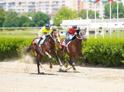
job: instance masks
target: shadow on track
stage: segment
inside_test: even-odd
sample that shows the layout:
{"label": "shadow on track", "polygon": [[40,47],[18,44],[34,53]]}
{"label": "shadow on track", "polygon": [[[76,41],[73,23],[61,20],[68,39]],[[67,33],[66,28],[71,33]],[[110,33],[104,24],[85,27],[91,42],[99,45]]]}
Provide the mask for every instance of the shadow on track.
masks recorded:
{"label": "shadow on track", "polygon": [[42,72],[38,74],[36,73],[29,73],[32,75],[57,75],[59,74],[50,73],[46,73]]}

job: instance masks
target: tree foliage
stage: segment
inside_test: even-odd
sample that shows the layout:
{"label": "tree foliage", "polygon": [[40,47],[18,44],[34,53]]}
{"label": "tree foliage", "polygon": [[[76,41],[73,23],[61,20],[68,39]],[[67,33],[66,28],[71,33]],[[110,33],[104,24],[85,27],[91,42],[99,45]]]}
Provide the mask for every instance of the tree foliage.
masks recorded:
{"label": "tree foliage", "polygon": [[7,12],[5,15],[5,20],[3,24],[4,27],[13,27],[11,26],[16,27],[18,26],[18,20],[17,13],[15,12],[9,11],[11,12]]}
{"label": "tree foliage", "polygon": [[40,27],[38,26],[43,26],[45,24],[49,22],[49,16],[47,14],[40,12],[38,12],[32,15],[32,21],[35,25],[33,26]]}
{"label": "tree foliage", "polygon": [[3,23],[5,19],[4,15],[5,17],[5,11],[2,9],[0,9],[0,27],[4,26],[3,25]]}
{"label": "tree foliage", "polygon": [[17,26],[22,27],[29,27],[33,26],[33,24],[31,20],[26,16],[20,16],[18,19],[19,25]]}
{"label": "tree foliage", "polygon": [[74,19],[78,17],[78,16],[77,12],[66,7],[63,7],[59,10],[58,11],[54,17],[53,21],[54,19],[54,24],[58,26],[59,25],[61,25],[59,24],[63,21],[62,20]]}
{"label": "tree foliage", "polygon": [[[87,17],[87,11],[85,10],[81,10],[79,13],[79,17],[83,19],[86,19]],[[90,19],[94,19],[95,17],[95,11],[89,10],[88,12],[88,16]],[[98,18],[99,17],[99,13],[97,11],[96,13],[96,17]]]}
{"label": "tree foliage", "polygon": [[11,11],[5,12],[4,10],[0,10],[0,27],[37,27],[42,26],[49,21],[49,16],[46,14],[41,12],[25,14],[21,14]]}
{"label": "tree foliage", "polygon": [[[112,2],[111,8],[112,6],[111,10],[112,8],[112,18],[117,18],[117,3],[116,2]],[[119,18],[124,18],[124,7],[122,3],[119,3]],[[110,16],[110,5],[107,3],[105,6],[105,11],[104,9],[105,14],[105,18],[109,18]]]}

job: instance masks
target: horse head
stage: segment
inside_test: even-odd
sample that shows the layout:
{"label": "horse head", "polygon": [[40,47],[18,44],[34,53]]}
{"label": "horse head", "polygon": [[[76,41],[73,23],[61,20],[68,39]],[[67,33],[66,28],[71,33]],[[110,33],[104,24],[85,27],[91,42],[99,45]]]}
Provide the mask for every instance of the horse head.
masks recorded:
{"label": "horse head", "polygon": [[86,36],[86,32],[87,28],[82,29],[78,28],[76,38],[82,40],[88,38]]}
{"label": "horse head", "polygon": [[55,43],[61,42],[60,41],[60,36],[59,31],[55,28],[53,28],[51,34],[52,39],[56,42]]}

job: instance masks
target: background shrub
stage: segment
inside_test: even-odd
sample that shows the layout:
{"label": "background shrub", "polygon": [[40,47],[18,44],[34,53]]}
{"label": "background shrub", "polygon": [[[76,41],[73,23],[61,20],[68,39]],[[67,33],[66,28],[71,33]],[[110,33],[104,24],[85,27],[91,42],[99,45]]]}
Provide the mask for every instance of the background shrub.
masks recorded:
{"label": "background shrub", "polygon": [[22,51],[23,51],[25,47],[29,45],[31,41],[31,39],[23,38],[8,38],[4,37],[6,38],[0,38],[0,60],[8,59],[9,58],[20,57],[22,53]]}
{"label": "background shrub", "polygon": [[[105,66],[119,66],[123,64],[122,62],[124,59],[124,39],[122,38],[108,38],[102,39],[104,38],[93,39],[95,38],[91,38],[89,39],[85,42],[83,44],[83,48],[82,50],[84,54],[84,56],[87,60],[89,64],[97,65],[99,64]],[[25,49],[25,48],[29,46],[33,38],[31,37],[32,38],[26,37],[24,38],[20,37],[0,37],[0,60],[8,59],[10,58],[21,57],[22,53]],[[82,60],[78,60],[79,64],[81,64]],[[63,58],[68,58],[69,57],[65,57]],[[46,58],[45,60],[47,60]],[[68,59],[64,59],[66,60]]]}
{"label": "background shrub", "polygon": [[122,60],[124,60],[124,39],[120,38],[119,39],[115,38],[107,38],[103,39],[101,38],[97,39],[91,38],[93,39],[89,39],[86,43],[85,41],[84,48],[84,54],[88,61],[88,63],[93,64],[100,64],[106,66],[117,66],[122,65]]}

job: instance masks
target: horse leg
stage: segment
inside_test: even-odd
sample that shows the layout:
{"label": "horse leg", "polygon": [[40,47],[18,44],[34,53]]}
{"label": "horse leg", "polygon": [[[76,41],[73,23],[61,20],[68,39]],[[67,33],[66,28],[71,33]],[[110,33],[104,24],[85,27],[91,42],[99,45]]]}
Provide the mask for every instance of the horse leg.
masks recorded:
{"label": "horse leg", "polygon": [[50,69],[54,68],[53,67],[51,61],[50,62]]}
{"label": "horse leg", "polygon": [[[48,59],[50,59],[53,57],[47,52],[44,53],[50,58]],[[51,60],[50,63],[50,67],[49,65],[50,69],[53,68]]]}
{"label": "horse leg", "polygon": [[59,69],[60,72],[66,72],[66,71],[62,69],[63,65],[59,57],[57,56],[60,68]]}
{"label": "horse leg", "polygon": [[74,61],[75,59],[74,58],[70,58],[69,63],[72,67],[75,72],[76,70]]}
{"label": "horse leg", "polygon": [[56,53],[55,58],[60,67],[59,70],[59,72],[68,72],[65,70],[63,70],[62,66],[63,68],[63,65],[61,59],[59,58],[57,54]]}
{"label": "horse leg", "polygon": [[57,59],[61,70],[62,70],[62,67],[63,65],[59,57],[57,55],[56,58]]}
{"label": "horse leg", "polygon": [[39,64],[40,60],[39,55],[37,55],[36,60],[37,64],[38,74],[40,74],[40,66],[39,68],[40,64],[40,62]]}

